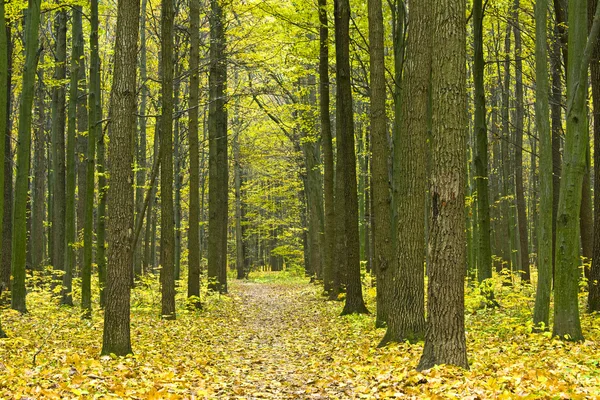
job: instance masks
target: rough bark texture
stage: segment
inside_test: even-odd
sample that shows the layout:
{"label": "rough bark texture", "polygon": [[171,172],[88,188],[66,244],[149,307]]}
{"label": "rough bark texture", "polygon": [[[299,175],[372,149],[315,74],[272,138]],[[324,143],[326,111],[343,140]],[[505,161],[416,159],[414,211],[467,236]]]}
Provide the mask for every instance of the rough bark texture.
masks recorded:
{"label": "rough bark texture", "polygon": [[200,217],[199,180],[200,169],[199,164],[199,143],[198,139],[199,123],[199,43],[200,3],[195,0],[190,0],[189,4],[190,12],[190,66],[189,123],[189,155],[190,159],[189,170],[190,177],[189,186],[190,193],[188,243],[188,296],[197,298],[193,303],[197,309],[200,305],[200,244],[199,233]]}
{"label": "rough bark texture", "polygon": [[65,99],[66,87],[61,83],[66,77],[66,41],[67,19],[66,10],[61,10],[57,12],[55,24],[56,45],[54,53],[55,57],[55,64],[54,79],[59,83],[53,88],[52,101],[52,149],[53,155],[52,159],[53,175],[53,218],[52,222],[53,232],[54,261],[53,268],[59,270],[65,271],[65,237],[66,197],[65,160],[65,112],[66,104]]}
{"label": "rough bark texture", "polygon": [[524,123],[523,69],[522,50],[521,29],[519,21],[520,5],[520,0],[515,0],[513,8],[513,18],[515,45],[514,51],[515,57],[515,125],[516,142],[514,147],[515,151],[514,155],[515,159],[515,174],[517,217],[519,240],[519,264],[521,276],[524,281],[529,282],[530,278],[529,255],[526,208],[526,204],[524,195],[523,172],[523,145]]}
{"label": "rough bark texture", "polygon": [[104,318],[104,328],[102,354],[126,355],[132,352],[130,337],[130,279],[133,260],[132,240],[134,219],[133,175],[133,136],[136,131],[136,63],[140,7],[139,0],[119,0],[117,8],[117,26],[116,30],[113,84],[111,94],[110,113],[111,119],[109,133],[110,137],[108,153],[109,157],[110,184],[107,195],[108,207],[107,237],[108,257],[106,290],[106,306]]}
{"label": "rough bark texture", "polygon": [[536,45],[535,49],[536,57],[536,124],[539,141],[540,161],[540,210],[538,226],[538,279],[533,319],[534,325],[543,329],[548,329],[549,323],[549,313],[552,277],[552,260],[553,192],[552,161],[552,140],[550,128],[549,101],[549,86],[546,23],[548,5],[546,0],[537,0],[535,8],[536,34]]}
{"label": "rough bark texture", "polygon": [[589,144],[587,123],[586,92],[583,88],[587,87],[587,65],[582,65],[585,45],[587,38],[587,4],[585,0],[569,0],[569,7],[569,62],[567,68],[567,133],[565,141],[564,160],[560,188],[560,195],[558,207],[556,241],[555,296],[553,335],[564,339],[578,341],[583,340],[579,316],[578,302],[579,256],[579,220],[582,195],[582,186],[586,160],[586,148]]}
{"label": "rough bark texture", "polygon": [[468,368],[464,323],[464,285],[466,254],[465,222],[464,213],[466,141],[467,114],[466,99],[466,39],[465,2],[458,0],[439,0],[434,3],[433,42],[432,82],[432,153],[431,187],[432,213],[429,242],[430,255],[428,297],[428,324],[423,355],[418,366],[419,370],[428,369],[439,364],[450,364]]}
{"label": "rough bark texture", "polygon": [[374,269],[377,273],[378,296],[377,300],[377,319],[380,324],[388,320],[389,316],[388,306],[390,298],[391,275],[395,266],[392,243],[392,223],[391,200],[389,177],[389,160],[390,154],[387,125],[386,106],[386,92],[384,50],[384,34],[382,4],[381,0],[368,0],[369,23],[371,96],[371,119],[372,187],[373,217],[376,228],[373,232],[373,239],[375,252],[374,263]]}
{"label": "rough bark texture", "polygon": [[160,251],[161,269],[160,273],[161,293],[161,316],[165,319],[175,319],[174,244],[175,238],[173,192],[173,73],[174,69],[173,60],[173,37],[174,5],[172,0],[163,0],[161,8],[161,68],[162,72],[161,99],[162,112],[160,123],[161,191],[161,232]]}
{"label": "rough bark texture", "polygon": [[404,66],[404,75],[400,100],[400,128],[397,135],[394,152],[402,155],[396,173],[399,180],[395,188],[396,244],[394,272],[389,276],[392,281],[388,320],[388,329],[382,343],[390,341],[417,340],[422,339],[425,333],[424,274],[425,224],[426,186],[427,182],[426,163],[427,124],[432,55],[431,4],[426,2],[418,2],[412,5],[409,15],[407,46],[407,60]]}
{"label": "rough bark texture", "polygon": [[337,251],[338,259],[342,259],[341,265],[345,274],[345,280],[347,291],[345,305],[341,315],[360,313],[368,313],[362,295],[359,253],[360,243],[358,225],[358,204],[356,170],[356,161],[354,143],[354,127],[351,82],[350,78],[349,35],[350,7],[349,0],[334,0],[336,56],[337,95],[337,126],[338,164],[336,182],[336,187],[339,188],[336,193],[336,215],[339,209],[343,217],[336,220],[336,224],[343,223],[343,229],[338,229],[336,233],[343,235],[338,241],[343,245]]}
{"label": "rough bark texture", "polygon": [[17,154],[17,174],[15,188],[15,205],[13,219],[12,256],[12,282],[11,307],[23,313],[27,312],[26,304],[25,273],[27,238],[26,218],[29,177],[31,138],[32,110],[34,97],[35,75],[38,59],[38,32],[40,20],[40,0],[30,0],[28,4],[25,31],[25,62],[23,72],[21,100],[19,110],[19,120]]}
{"label": "rough bark texture", "polygon": [[334,268],[333,264],[335,236],[334,197],[334,167],[331,126],[329,108],[330,99],[329,88],[329,50],[327,4],[327,0],[319,0],[320,42],[319,65],[320,119],[323,155],[324,185],[324,237],[323,260],[323,272],[324,288],[325,292],[329,292],[332,288]]}
{"label": "rough bark texture", "polygon": [[[596,227],[600,227],[600,41],[596,40],[590,64],[590,78],[592,89],[594,123],[593,124],[594,150],[594,191],[596,194],[594,197],[594,223]],[[594,233],[593,254],[591,267],[588,279],[588,312],[595,312],[600,311],[600,229],[595,229]],[[588,0],[588,15],[592,13],[598,5],[598,0]]]}
{"label": "rough bark texture", "polygon": [[209,289],[223,293],[227,293],[227,231],[228,209],[228,166],[227,143],[227,111],[225,106],[226,101],[227,65],[225,51],[226,45],[224,33],[224,19],[221,0],[211,0],[210,23],[210,38],[209,93],[209,115],[208,119],[209,137],[209,232],[208,267]]}

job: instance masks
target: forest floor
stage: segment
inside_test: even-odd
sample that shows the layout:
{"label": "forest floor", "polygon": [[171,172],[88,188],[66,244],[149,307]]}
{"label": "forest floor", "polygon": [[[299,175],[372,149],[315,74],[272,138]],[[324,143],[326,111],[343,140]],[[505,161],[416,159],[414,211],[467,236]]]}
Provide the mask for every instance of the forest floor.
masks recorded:
{"label": "forest floor", "polygon": [[[132,339],[134,355],[124,358],[99,356],[102,337],[102,315],[97,309],[92,320],[80,320],[79,309],[58,307],[44,291],[32,291],[28,297],[30,313],[23,316],[6,309],[1,310],[2,323],[10,338],[0,341],[0,399],[72,398],[118,398],[161,399],[166,398],[255,399],[451,398],[471,399],[500,398],[600,398],[600,316],[582,316],[586,343],[576,344],[551,339],[548,334],[531,333],[531,290],[529,286],[499,289],[496,296],[502,305],[499,309],[479,309],[481,297],[469,290],[466,320],[468,348],[471,369],[467,371],[441,366],[422,373],[415,372],[423,344],[396,344],[380,349],[376,347],[385,330],[375,328],[373,315],[339,317],[343,303],[324,301],[320,289],[303,278],[279,274],[260,274],[249,281],[230,283],[230,295],[205,297],[203,311],[186,311],[182,292],[177,321],[161,321],[158,316],[160,298],[155,281],[137,287],[132,294]],[[374,310],[372,287],[365,292],[370,308]]]}

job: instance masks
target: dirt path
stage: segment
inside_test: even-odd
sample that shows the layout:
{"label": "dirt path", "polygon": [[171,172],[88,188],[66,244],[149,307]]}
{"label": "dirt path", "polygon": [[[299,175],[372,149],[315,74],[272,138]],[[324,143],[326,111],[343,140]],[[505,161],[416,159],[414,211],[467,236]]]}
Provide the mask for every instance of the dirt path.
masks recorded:
{"label": "dirt path", "polygon": [[225,363],[216,362],[221,373],[228,372],[228,376],[222,376],[233,385],[223,387],[220,395],[235,394],[259,398],[329,398],[342,396],[338,387],[327,389],[326,381],[331,379],[327,366],[333,361],[332,352],[336,349],[328,339],[337,328],[328,322],[334,320],[339,304],[328,304],[315,296],[314,289],[305,285],[274,283],[240,283],[233,286],[232,294],[235,304],[236,315],[232,320],[230,336],[214,344],[234,356]]}

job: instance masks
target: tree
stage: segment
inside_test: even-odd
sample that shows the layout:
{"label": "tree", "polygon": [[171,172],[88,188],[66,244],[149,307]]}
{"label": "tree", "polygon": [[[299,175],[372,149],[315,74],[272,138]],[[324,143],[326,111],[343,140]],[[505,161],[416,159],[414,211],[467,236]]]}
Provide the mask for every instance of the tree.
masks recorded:
{"label": "tree", "polygon": [[[9,90],[8,89],[8,85],[3,84],[8,81],[8,45],[6,25],[4,4],[3,1],[0,5],[0,50],[0,64],[0,127],[7,126],[8,124],[8,110],[7,106]],[[0,243],[2,242],[1,238],[3,230],[2,231],[2,226],[4,211],[4,198],[2,194],[0,194]],[[0,140],[0,166],[4,166],[4,140]],[[2,327],[1,317],[0,319],[0,339],[8,337],[7,336]],[[0,188],[4,188],[4,174],[0,172]],[[2,290],[2,282],[0,282],[0,293]]]}
{"label": "tree", "polygon": [[19,120],[17,154],[17,173],[15,185],[15,204],[13,217],[12,260],[12,273],[13,277],[11,303],[12,308],[23,313],[27,312],[26,303],[25,272],[27,241],[27,230],[26,221],[31,141],[32,109],[34,96],[35,76],[38,59],[38,32],[40,21],[40,0],[29,0],[28,4],[25,31],[25,64],[23,69],[22,90],[19,112]]}
{"label": "tree", "polygon": [[378,292],[377,321],[387,321],[389,312],[387,306],[389,300],[390,272],[395,268],[392,243],[391,199],[388,162],[390,154],[387,128],[384,41],[383,16],[381,0],[369,0],[368,4],[369,18],[369,35],[371,60],[370,65],[371,89],[371,107],[372,195],[375,229],[373,233],[374,249],[374,266],[378,279]]}
{"label": "tree", "polygon": [[161,70],[162,74],[161,97],[161,103],[162,111],[160,123],[161,188],[161,242],[160,251],[161,269],[160,273],[161,291],[161,314],[163,319],[176,319],[175,309],[174,252],[175,239],[173,193],[173,62],[173,39],[174,5],[172,0],[163,0],[161,8]]}
{"label": "tree", "polygon": [[338,228],[336,234],[343,236],[335,239],[339,245],[336,249],[340,267],[344,273],[347,292],[345,304],[342,315],[368,312],[363,299],[360,273],[358,215],[358,205],[356,171],[356,161],[354,143],[354,119],[351,82],[350,78],[349,35],[350,7],[349,0],[334,0],[337,94],[336,98],[337,108],[337,164],[336,171],[337,175],[336,192],[336,214],[340,216],[336,221],[336,227],[340,224],[343,229]]}
{"label": "tree", "polygon": [[126,355],[132,353],[130,335],[130,279],[133,262],[133,252],[132,243],[134,217],[133,180],[133,140],[136,130],[136,64],[140,7],[139,0],[119,0],[117,8],[117,25],[115,43],[114,73],[110,104],[109,157],[110,185],[107,192],[108,217],[107,230],[108,259],[106,287],[106,304],[105,309],[102,354]]}
{"label": "tree", "polygon": [[[590,65],[590,78],[592,90],[594,125],[593,123],[594,146],[594,177],[600,177],[600,41],[596,40],[593,50]],[[594,231],[594,241],[592,262],[588,279],[588,311],[593,312],[600,311],[600,194],[594,197],[594,224],[596,228]],[[595,8],[598,7],[598,1],[588,0],[588,15],[593,15]],[[600,179],[596,178],[594,181],[594,193],[600,193]],[[594,22],[590,17],[591,22],[590,25]]]}
{"label": "tree", "polygon": [[63,83],[66,77],[67,47],[66,43],[67,17],[66,9],[60,9],[57,13],[55,19],[55,32],[56,38],[54,55],[55,59],[54,84],[52,95],[52,132],[53,208],[52,230],[54,254],[53,269],[66,272],[65,260],[66,226],[66,196],[65,145],[66,89]]}
{"label": "tree", "polygon": [[77,6],[73,8],[72,20],[72,47],[71,54],[69,102],[68,107],[67,147],[66,158],[66,182],[65,251],[65,273],[63,276],[63,294],[62,303],[73,306],[72,295],[72,279],[76,261],[76,254],[74,245],[76,241],[76,211],[75,207],[76,175],[76,155],[77,119],[77,110],[79,95],[80,62],[83,55],[84,48],[82,26],[82,6]]}
{"label": "tree", "polygon": [[190,60],[189,119],[189,156],[190,160],[189,169],[190,178],[189,185],[190,194],[189,215],[188,246],[188,297],[196,298],[193,304],[196,308],[200,308],[200,239],[199,235],[200,221],[199,174],[200,174],[198,133],[199,129],[199,75],[200,17],[199,2],[195,0],[190,0],[189,4],[190,12]]}
{"label": "tree", "polygon": [[547,0],[537,0],[535,7],[536,35],[536,124],[539,140],[540,162],[540,208],[538,228],[538,279],[533,320],[535,326],[543,325],[543,329],[548,329],[549,323],[549,313],[552,277],[552,259],[553,191],[552,160],[552,141],[549,118],[549,88],[546,21],[547,15]]}
{"label": "tree", "polygon": [[211,9],[209,16],[210,31],[209,96],[209,114],[208,119],[209,141],[209,230],[208,267],[209,289],[223,293],[227,293],[227,232],[228,210],[228,169],[226,92],[227,76],[226,44],[224,32],[224,22],[222,0],[210,0]]}
{"label": "tree", "polygon": [[[84,221],[84,244],[82,272],[82,307],[85,316],[91,316],[91,276],[93,257],[93,236],[94,214],[94,193],[95,181],[94,172],[95,168],[96,146],[97,142],[102,135],[100,122],[101,116],[100,83],[100,63],[98,43],[98,0],[92,0],[91,5],[91,21],[90,44],[91,51],[90,60],[90,77],[88,103],[88,143],[86,162],[86,183]],[[103,305],[102,293],[104,284],[101,279],[100,283],[101,291],[101,305]],[[99,185],[100,193],[103,191],[103,187]],[[98,261],[100,256],[97,251]],[[99,272],[101,266],[99,261]],[[100,237],[97,242],[100,243]]]}
{"label": "tree", "polygon": [[589,145],[586,97],[588,63],[600,29],[600,8],[597,8],[589,38],[587,34],[587,3],[583,0],[569,0],[569,35],[568,39],[569,53],[567,69],[567,129],[559,198],[556,238],[555,299],[553,335],[567,340],[580,341],[584,339],[581,329],[578,304],[579,258],[579,218],[582,196],[582,186],[586,160],[586,149]]}
{"label": "tree", "polygon": [[431,35],[433,43],[432,79],[432,131],[431,154],[432,160],[430,196],[432,209],[429,241],[430,261],[428,268],[428,323],[423,354],[418,366],[418,370],[425,370],[439,364],[450,364],[468,368],[464,322],[464,286],[466,255],[466,248],[464,206],[466,169],[465,161],[467,116],[466,97],[466,45],[465,2],[458,0],[440,0],[435,2],[433,24],[435,28]]}
{"label": "tree", "polygon": [[513,22],[515,42],[514,55],[515,53],[515,94],[516,108],[515,112],[516,142],[514,147],[515,151],[515,177],[518,233],[519,239],[520,271],[523,281],[530,282],[529,252],[527,230],[527,225],[526,206],[524,194],[523,173],[523,157],[524,109],[523,86],[523,71],[522,48],[521,29],[519,22],[520,0],[515,0],[513,10]]}
{"label": "tree", "polygon": [[402,91],[399,98],[400,124],[395,140],[395,151],[400,157],[395,174],[394,200],[396,220],[396,262],[398,263],[392,276],[394,286],[391,292],[387,332],[381,344],[406,340],[418,340],[423,337],[425,332],[424,277],[425,223],[424,219],[426,199],[426,155],[428,107],[430,93],[431,65],[431,4],[424,2],[413,3],[409,15],[407,45],[407,62],[405,66]]}
{"label": "tree", "polygon": [[334,272],[333,257],[335,238],[334,189],[334,167],[331,126],[329,106],[330,106],[329,81],[329,34],[327,10],[327,0],[319,0],[319,21],[320,25],[319,32],[319,95],[321,135],[323,155],[324,211],[324,237],[323,260],[323,273],[324,289],[326,293],[332,289],[333,277]]}
{"label": "tree", "polygon": [[[486,103],[484,81],[483,33],[484,10],[482,0],[475,0],[473,4],[474,55],[473,70],[475,106],[474,124],[475,134],[475,176],[477,195],[478,239],[477,237],[478,256],[477,269],[478,279],[480,283],[492,277],[492,260],[490,236],[490,215],[488,181],[488,135],[486,119]],[[493,304],[493,292],[488,292],[487,296],[489,301]]]}

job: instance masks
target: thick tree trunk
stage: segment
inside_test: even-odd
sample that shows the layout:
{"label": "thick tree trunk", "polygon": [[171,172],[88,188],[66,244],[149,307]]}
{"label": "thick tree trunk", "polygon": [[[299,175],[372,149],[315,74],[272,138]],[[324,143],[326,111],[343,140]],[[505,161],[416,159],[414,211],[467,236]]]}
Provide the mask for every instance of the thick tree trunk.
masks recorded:
{"label": "thick tree trunk", "polygon": [[31,138],[32,112],[34,96],[35,80],[38,58],[38,32],[40,21],[40,0],[30,0],[28,4],[25,31],[25,62],[23,72],[21,100],[19,110],[19,119],[17,153],[17,172],[15,188],[15,205],[13,219],[12,256],[12,280],[11,307],[23,313],[27,312],[26,303],[25,272],[27,241],[26,213],[29,184],[29,177]]}
{"label": "thick tree trunk", "polygon": [[348,0],[335,0],[334,4],[335,10],[336,66],[337,88],[337,124],[338,164],[336,180],[341,183],[337,185],[336,200],[336,213],[343,217],[336,219],[336,225],[343,222],[343,228],[336,231],[343,236],[338,240],[342,245],[337,252],[338,258],[342,259],[340,265],[346,276],[345,280],[347,291],[345,304],[342,314],[369,313],[363,301],[360,271],[358,224],[358,205],[356,171],[356,161],[354,143],[354,117],[352,101],[352,92],[350,76],[349,37],[350,5]]}
{"label": "thick tree trunk", "polygon": [[226,102],[227,62],[225,52],[226,45],[224,33],[224,19],[221,0],[211,0],[210,23],[210,38],[209,93],[209,116],[208,120],[209,132],[209,231],[208,266],[209,289],[223,293],[227,293],[227,248],[228,192],[227,117]]}
{"label": "thick tree trunk", "polygon": [[[426,162],[427,125],[432,55],[432,24],[431,3],[419,2],[412,5],[409,15],[407,47],[407,62],[404,67],[404,76],[400,101],[400,125],[395,142],[394,153],[400,156],[398,170],[394,171],[398,180],[395,188],[396,242],[395,263],[391,265],[393,272],[385,277],[390,283],[388,329],[382,343],[422,339],[425,333],[424,274],[425,225],[426,187],[427,183]],[[381,228],[378,220],[377,229]]]}
{"label": "thick tree trunk", "polygon": [[370,67],[371,89],[371,106],[370,110],[372,154],[372,195],[375,229],[373,233],[373,239],[375,251],[374,268],[377,274],[378,295],[377,302],[377,318],[376,325],[380,326],[389,319],[390,288],[392,283],[390,279],[396,266],[393,254],[392,231],[391,193],[389,179],[389,162],[390,154],[387,125],[386,106],[386,95],[383,16],[381,0],[368,0],[370,53],[371,59]]}
{"label": "thick tree trunk", "polygon": [[106,308],[105,312],[102,355],[125,355],[132,352],[130,337],[130,281],[133,259],[132,237],[134,224],[133,171],[133,137],[136,131],[136,63],[140,7],[139,0],[119,0],[117,10],[117,26],[115,42],[114,72],[110,106],[109,155],[110,185],[107,192],[108,210],[107,238],[108,256],[106,290]]}
{"label": "thick tree trunk", "polygon": [[464,282],[466,257],[464,207],[465,184],[466,134],[467,119],[466,110],[466,39],[465,2],[458,0],[439,0],[434,3],[433,42],[432,82],[432,158],[431,185],[432,213],[429,245],[431,262],[428,269],[429,282],[428,289],[428,325],[422,357],[418,366],[419,370],[428,369],[439,364],[450,364],[468,368],[464,323]]}
{"label": "thick tree trunk", "polygon": [[[0,3],[0,8],[0,132],[5,133],[3,129],[9,125],[9,109],[8,105],[10,92],[9,87],[9,58],[8,53],[9,49],[4,7],[4,3]],[[4,197],[0,194],[0,243],[2,243],[3,224],[5,210],[4,209]],[[0,273],[0,293],[10,286],[10,269],[6,277],[4,273]],[[0,136],[0,166],[4,166],[5,156],[5,141]],[[0,173],[0,188],[4,188],[4,181],[5,177],[3,173]],[[0,338],[5,338],[6,334],[3,330],[0,321]]]}
{"label": "thick tree trunk", "polygon": [[580,324],[578,303],[579,257],[579,220],[582,195],[582,186],[586,160],[586,149],[589,145],[586,99],[587,93],[587,73],[590,54],[584,51],[587,39],[587,4],[585,0],[569,0],[569,62],[567,68],[567,133],[565,143],[563,174],[561,181],[557,223],[556,244],[555,301],[553,335],[567,340],[582,341],[583,337]]}

